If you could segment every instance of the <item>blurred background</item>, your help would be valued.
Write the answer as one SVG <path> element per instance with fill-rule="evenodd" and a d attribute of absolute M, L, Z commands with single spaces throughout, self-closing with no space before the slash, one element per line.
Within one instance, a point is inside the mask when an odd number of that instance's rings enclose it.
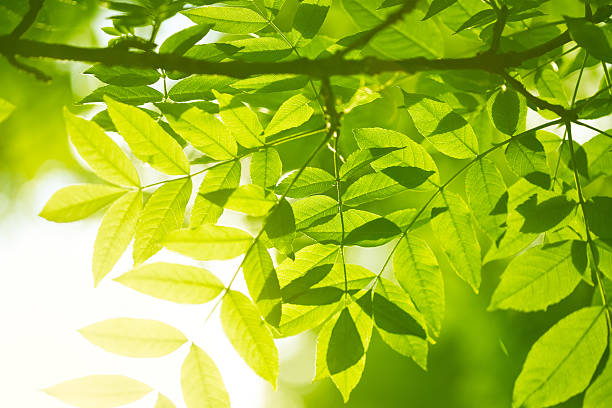
<path fill-rule="evenodd" d="M 177 305 L 138 294 L 107 278 L 95 291 L 90 273 L 93 244 L 100 217 L 70 224 L 53 224 L 36 216 L 52 192 L 68 184 L 96 181 L 92 173 L 84 168 L 68 143 L 61 115 L 63 105 L 90 118 L 96 110 L 74 103 L 100 85 L 93 77 L 82 74 L 89 64 L 36 61 L 36 65 L 53 77 L 52 83 L 41 83 L 0 59 L 0 97 L 17 107 L 10 117 L 0 125 L 0 313 L 2 323 L 0 341 L 0 406 L 62 408 L 67 406 L 43 393 L 41 389 L 68 379 L 91 374 L 124 374 L 146 382 L 183 407 L 180 389 L 180 365 L 188 351 L 186 347 L 161 359 L 131 359 L 113 355 L 88 343 L 75 330 L 105 318 L 129 316 L 156 319 L 176 326 L 211 355 L 220 369 L 235 408 L 272 407 L 330 408 L 343 406 L 340 395 L 329 380 L 311 383 L 314 372 L 315 336 L 314 332 L 278 341 L 281 360 L 281 375 L 276 393 L 244 364 L 226 340 L 216 317 L 202 328 L 202 324 L 212 305 Z M 591 289 L 584 284 L 569 298 L 543 313 L 485 312 L 505 263 L 495 261 L 484 266 L 482 290 L 477 296 L 442 263 L 445 276 L 446 314 L 439 342 L 431 348 L 427 373 L 413 362 L 389 349 L 375 333 L 368 355 L 365 372 L 347 407 L 510 407 L 513 383 L 531 344 L 556 321 L 591 296 Z M 81 45 L 105 45 L 109 39 L 100 30 L 109 14 L 94 1 L 47 0 L 43 12 L 27 37 Z M 387 99 L 380 99 L 363 109 L 358 108 L 346 117 L 343 132 L 359 126 L 384 126 L 415 133 L 407 114 L 399 113 Z M 10 31 L 27 9 L 27 1 L 4 1 L 0 3 L 0 35 Z M 388 246 L 374 250 L 352 250 L 348 256 L 354 261 L 373 268 L 382 263 Z M 350 30 L 350 21 L 339 7 L 333 7 L 323 29 L 332 35 Z M 190 23 L 179 15 L 163 24 L 158 41 Z M 579 1 L 554 1 L 553 9 L 580 14 L 583 9 Z M 229 263 L 208 265 L 214 273 L 227 281 L 236 265 Z M 443 176 L 449 177 L 461 164 L 436 156 Z M 115 277 L 131 267 L 130 249 L 112 272 Z M 420 196 L 399 196 L 393 205 L 404 206 L 419 202 Z M 155 258 L 190 263 L 188 259 L 161 251 Z M 152 407 L 155 393 L 129 407 Z M 576 128 L 576 139 L 583 142 L 593 135 Z M 605 118 L 597 123 L 601 128 L 610 128 L 610 120 Z M 561 406 L 579 406 L 579 396 Z M 280 153 L 290 160 L 290 145 Z M 462 191 L 461 178 L 451 188 Z"/>

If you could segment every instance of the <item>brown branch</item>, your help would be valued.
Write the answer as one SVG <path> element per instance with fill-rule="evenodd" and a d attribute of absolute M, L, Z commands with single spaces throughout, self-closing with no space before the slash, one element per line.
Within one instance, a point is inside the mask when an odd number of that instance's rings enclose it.
<path fill-rule="evenodd" d="M 501 75 L 509 85 L 520 93 L 525 96 L 525 98 L 536 106 L 541 109 L 549 110 L 560 116 L 562 118 L 572 121 L 577 119 L 575 111 L 571 109 L 567 109 L 562 106 L 557 104 L 553 104 L 530 93 L 521 82 L 517 80 L 508 74 L 504 72 Z"/>

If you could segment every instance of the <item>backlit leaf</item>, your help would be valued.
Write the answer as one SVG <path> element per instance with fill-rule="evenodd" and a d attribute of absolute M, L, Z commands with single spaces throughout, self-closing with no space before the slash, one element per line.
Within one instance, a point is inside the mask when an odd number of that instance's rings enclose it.
<path fill-rule="evenodd" d="M 39 215 L 47 220 L 57 222 L 70 222 L 80 220 L 93 214 L 102 208 L 111 203 L 126 193 L 126 190 L 111 186 L 106 185 L 88 184 L 81 184 L 62 188 L 53 194 L 42 210 Z"/>
<path fill-rule="evenodd" d="M 264 132 L 267 136 L 276 134 L 284 130 L 296 127 L 306 122 L 312 116 L 314 109 L 309 106 L 310 100 L 300 93 L 290 98 L 281 105 L 276 112 L 270 122 L 266 127 Z"/>
<path fill-rule="evenodd" d="M 244 213 L 253 216 L 265 216 L 268 212 L 276 203 L 276 196 L 273 194 L 268 192 L 258 185 L 252 184 L 248 184 L 239 187 L 232 192 L 225 202 L 224 207 L 228 209 Z"/>
<path fill-rule="evenodd" d="M 253 246 L 246 256 L 243 263 L 243 273 L 250 294 L 265 320 L 273 326 L 278 326 L 281 318 L 281 294 L 278 280 L 271 257 L 266 247 L 258 240 Z"/>
<path fill-rule="evenodd" d="M 208 224 L 203 224 L 195 229 L 182 229 L 171 232 L 166 238 L 164 242 L 164 246 L 171 250 L 198 260 L 221 260 L 233 258 L 244 253 L 250 245 L 252 241 L 252 236 L 245 231 L 236 228 L 220 226 Z"/>
<path fill-rule="evenodd" d="M 219 103 L 220 115 L 225 125 L 228 127 L 238 143 L 246 148 L 251 148 L 263 145 L 265 140 L 262 133 L 263 129 L 259 121 L 255 112 L 245 105 L 238 98 L 228 94 L 223 94 L 213 90 L 213 93 Z"/>
<path fill-rule="evenodd" d="M 325 193 L 335 185 L 335 177 L 323 169 L 312 167 L 306 167 L 295 181 L 294 180 L 298 175 L 298 170 L 295 171 L 281 181 L 276 188 L 275 192 L 278 194 L 286 194 L 287 197 L 298 198 L 306 197 L 315 194 Z"/>
<path fill-rule="evenodd" d="M 223 212 L 223 207 L 231 194 L 240 185 L 241 167 L 240 161 L 236 160 L 228 163 L 224 163 L 208 170 L 201 184 L 193 206 L 191 210 L 190 225 L 193 229 L 204 223 L 216 223 Z"/>
<path fill-rule="evenodd" d="M 262 29 L 268 25 L 266 19 L 256 12 L 247 8 L 237 7 L 201 7 L 182 12 L 188 17 L 196 23 L 199 24 L 213 25 L 213 29 L 220 32 L 236 34 L 245 34 L 254 33 Z"/>
<path fill-rule="evenodd" d="M 181 386 L 185 403 L 188 408 L 230 408 L 230 403 L 229 397 L 219 371 L 214 362 L 203 350 L 194 344 L 192 344 L 190 351 L 183 363 L 181 370 Z"/>
<path fill-rule="evenodd" d="M 515 90 L 505 89 L 497 92 L 492 95 L 488 102 L 487 107 L 490 117 L 497 129 L 506 134 L 511 135 L 523 128 L 525 122 L 527 110 L 525 100 Z"/>
<path fill-rule="evenodd" d="M 254 153 L 251 158 L 250 173 L 251 179 L 253 183 L 267 189 L 274 187 L 280 178 L 282 171 L 282 164 L 281 159 L 276 149 L 272 148 L 267 148 Z"/>
<path fill-rule="evenodd" d="M 130 87 L 153 84 L 161 77 L 158 71 L 154 69 L 131 68 L 119 66 L 106 66 L 102 64 L 96 64 L 84 72 L 86 74 L 92 74 L 101 81 L 109 84 L 124 87 Z"/>

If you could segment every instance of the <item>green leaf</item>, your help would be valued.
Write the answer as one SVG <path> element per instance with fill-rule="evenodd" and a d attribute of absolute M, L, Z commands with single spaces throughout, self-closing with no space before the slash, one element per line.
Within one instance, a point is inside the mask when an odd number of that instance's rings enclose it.
<path fill-rule="evenodd" d="M 102 208 L 113 202 L 126 193 L 126 190 L 108 185 L 84 184 L 65 187 L 55 192 L 38 215 L 48 220 L 56 222 L 71 222 L 83 219 L 95 213 Z"/>
<path fill-rule="evenodd" d="M 206 303 L 219 295 L 224 288 L 223 283 L 209 271 L 198 267 L 162 262 L 158 262 L 139 266 L 115 279 L 122 284 L 140 292 L 158 298 L 177 303 L 194 304 Z"/>
<path fill-rule="evenodd" d="M 354 130 L 354 135 L 357 143 L 361 149 L 366 149 L 393 148 L 394 150 L 381 158 L 372 162 L 371 165 L 377 172 L 387 167 L 396 166 L 403 166 L 416 167 L 432 173 L 425 183 L 414 190 L 430 190 L 437 187 L 440 182 L 437 166 L 434 161 L 424 148 L 405 135 L 395 131 L 379 128 L 362 128 Z"/>
<path fill-rule="evenodd" d="M 182 55 L 190 49 L 195 44 L 203 38 L 210 30 L 211 26 L 201 25 L 196 25 L 182 30 L 175 33 L 170 36 L 159 46 L 159 54 L 165 54 Z"/>
<path fill-rule="evenodd" d="M 237 145 L 226 126 L 213 115 L 197 108 L 193 107 L 182 114 L 178 120 L 169 117 L 170 125 L 176 132 L 198 150 L 216 160 L 227 160 L 236 157 L 237 151 Z"/>
<path fill-rule="evenodd" d="M 179 144 L 156 123 L 149 115 L 135 107 L 121 103 L 109 98 L 105 98 L 111 118 L 119 132 L 127 142 L 135 156 L 151 165 L 155 169 L 170 175 L 176 175 L 189 174 L 189 162 Z"/>
<path fill-rule="evenodd" d="M 549 189 L 550 181 L 549 169 L 546 160 L 546 156 L 544 148 L 542 144 L 536 137 L 536 133 L 532 132 L 531 133 L 517 137 L 509 142 L 505 152 L 506 159 L 510 167 L 518 176 L 523 177 L 532 183 L 545 189 Z"/>
<path fill-rule="evenodd" d="M 610 406 L 612 403 L 612 360 L 608 358 L 608 362 L 601 373 L 589 387 L 584 395 L 583 408 L 604 408 Z"/>
<path fill-rule="evenodd" d="M 537 72 L 535 77 L 536 87 L 541 98 L 557 104 L 566 105 L 568 104 L 568 98 L 562 83 L 562 81 L 558 73 L 549 68 L 543 69 Z"/>
<path fill-rule="evenodd" d="M 293 241 L 295 237 L 295 233 L 296 229 L 295 224 L 295 219 L 292 208 L 287 200 L 283 199 L 270 213 L 266 219 L 264 229 L 267 238 L 273 243 L 274 247 L 278 249 L 283 253 L 292 256 L 293 250 Z"/>
<path fill-rule="evenodd" d="M 330 220 L 326 222 L 312 226 L 302 232 L 321 243 L 331 243 L 340 244 L 343 237 L 343 229 L 345 241 L 350 236 L 350 243 L 365 246 L 377 246 L 389 241 L 400 232 L 397 226 L 393 223 L 391 232 L 385 233 L 389 228 L 389 224 L 377 225 L 376 220 L 381 218 L 375 214 L 360 210 L 350 209 L 343 212 L 343 221 L 338 213 Z M 377 235 L 382 232 L 381 236 Z M 372 221 L 374 225 L 370 224 Z"/>
<path fill-rule="evenodd" d="M 508 135 L 513 135 L 516 131 L 524 128 L 526 119 L 527 109 L 525 101 L 523 97 L 513 90 L 509 89 L 502 89 L 493 94 L 489 99 L 487 106 L 487 110 L 493 123 L 498 130 Z"/>
<path fill-rule="evenodd" d="M 214 99 L 213 90 L 224 91 L 232 88 L 228 86 L 237 80 L 221 75 L 194 75 L 178 82 L 169 90 L 168 95 L 173 101 L 180 102 L 195 100 L 205 100 Z M 186 54 L 187 57 L 196 58 L 190 55 L 191 51 Z"/>
<path fill-rule="evenodd" d="M 407 189 L 415 189 L 424 183 L 434 173 L 431 171 L 424 170 L 418 167 L 406 166 L 390 166 L 381 170 L 381 172 L 397 182 L 398 184 Z"/>
<path fill-rule="evenodd" d="M 431 3 L 429 8 L 423 20 L 426 20 L 430 18 L 456 3 L 458 1 L 456 0 L 433 0 Z"/>
<path fill-rule="evenodd" d="M 535 342 L 528 354 L 520 374 L 515 383 L 512 406 L 516 408 L 523 406 L 544 407 L 558 404 L 583 391 L 588 385 L 608 342 L 605 311 L 602 307 L 588 307 L 579 310 L 565 317 L 557 323 Z"/>
<path fill-rule="evenodd" d="M 140 180 L 138 174 L 134 166 L 125 154 L 113 140 L 105 134 L 103 130 L 96 124 L 92 122 L 78 117 L 72 114 L 65 108 L 64 113 L 67 129 L 71 141 L 81 156 L 92 168 L 97 175 L 108 182 L 119 185 L 140 187 Z"/>
<path fill-rule="evenodd" d="M 478 293 L 481 280 L 481 267 L 480 248 L 467 205 L 459 195 L 449 192 L 442 192 L 436 202 L 435 206 L 432 210 L 432 219 L 431 224 L 434 232 L 439 238 L 440 243 L 450 261 L 450 267 Z"/>
<path fill-rule="evenodd" d="M 264 134 L 268 137 L 285 130 L 299 126 L 309 120 L 315 110 L 309 105 L 310 100 L 302 94 L 298 94 L 285 101 L 278 109 L 265 129 Z"/>
<path fill-rule="evenodd" d="M 230 400 L 220 373 L 213 360 L 200 348 L 193 343 L 190 350 L 181 367 L 181 386 L 184 398 L 187 408 L 230 408 Z"/>
<path fill-rule="evenodd" d="M 158 392 L 158 397 L 155 404 L 154 408 L 176 408 L 176 407 L 172 401 L 162 394 Z"/>
<path fill-rule="evenodd" d="M 254 184 L 248 184 L 239 187 L 231 193 L 224 205 L 225 208 L 258 217 L 265 216 L 276 203 L 276 197 L 274 194 L 266 192 L 262 187 Z"/>
<path fill-rule="evenodd" d="M 605 135 L 599 134 L 588 140 L 588 141 L 582 146 L 586 154 L 588 163 L 588 172 L 591 178 L 593 179 L 601 175 L 606 175 L 610 173 L 610 169 L 612 169 L 612 140 Z"/>
<path fill-rule="evenodd" d="M 249 37 L 228 42 L 228 44 L 240 49 L 236 53 L 232 55 L 233 59 L 251 62 L 272 62 L 284 59 L 292 53 L 290 45 L 285 41 L 279 38 L 273 37 Z"/>
<path fill-rule="evenodd" d="M 314 195 L 295 201 L 292 205 L 294 216 L 296 230 L 302 230 L 312 225 L 318 221 L 326 217 L 335 215 L 338 210 L 338 202 L 329 196 L 321 195 Z"/>
<path fill-rule="evenodd" d="M 293 26 L 297 31 L 301 33 L 304 38 L 311 39 L 316 35 L 325 20 L 331 4 L 331 0 L 305 0 L 299 3 L 293 22 Z"/>
<path fill-rule="evenodd" d="M 228 94 L 223 94 L 213 90 L 213 93 L 219 103 L 220 114 L 221 118 L 239 144 L 246 148 L 251 148 L 264 145 L 265 139 L 262 134 L 263 130 L 255 112 L 241 102 L 239 99 Z"/>
<path fill-rule="evenodd" d="M 404 93 L 404 102 L 417 130 L 439 151 L 451 157 L 459 159 L 472 158 L 478 154 L 478 141 L 472 127 L 463 117 L 458 114 L 446 103 L 437 99 L 423 95 Z"/>
<path fill-rule="evenodd" d="M 323 169 L 312 167 L 306 167 L 300 174 L 298 170 L 291 173 L 279 183 L 275 190 L 276 194 L 286 194 L 287 197 L 296 198 L 306 197 L 311 195 L 324 193 L 330 189 L 335 185 L 335 177 Z M 299 178 L 295 179 L 299 174 Z"/>
<path fill-rule="evenodd" d="M 574 41 L 591 55 L 599 60 L 612 63 L 612 34 L 608 27 L 602 28 L 584 19 L 566 17 L 565 18 L 570 35 Z"/>
<path fill-rule="evenodd" d="M 281 297 L 280 286 L 276 274 L 272 260 L 265 245 L 264 246 L 259 239 L 248 252 L 245 257 L 243 264 L 243 274 L 251 297 L 255 302 L 262 315 L 267 322 L 272 325 L 278 327 L 281 317 Z"/>
<path fill-rule="evenodd" d="M 105 83 L 122 87 L 132 87 L 152 84 L 158 81 L 160 77 L 159 71 L 152 69 L 133 68 L 118 66 L 108 66 L 101 64 L 97 64 L 84 71 L 84 74 L 92 74 L 101 81 Z"/>
<path fill-rule="evenodd" d="M 406 190 L 406 188 L 392 178 L 382 173 L 368 174 L 358 179 L 347 188 L 342 197 L 343 202 L 346 206 L 353 207 L 361 205 L 370 202 L 387 198 Z"/>
<path fill-rule="evenodd" d="M 48 394 L 68 404 L 82 408 L 112 408 L 130 403 L 140 399 L 152 391 L 150 387 L 138 381 L 122 375 L 93 375 L 75 379 L 69 380 L 43 390 Z"/>
<path fill-rule="evenodd" d="M 94 287 L 111 271 L 115 264 L 127 248 L 133 237 L 136 230 L 136 226 L 142 210 L 143 197 L 141 191 L 127 193 L 113 204 L 104 215 L 95 240 L 92 265 L 94 281 Z"/>
<path fill-rule="evenodd" d="M 223 212 L 223 208 L 228 198 L 232 193 L 240 185 L 241 167 L 240 161 L 236 160 L 228 163 L 221 164 L 207 171 L 200 187 L 191 211 L 190 225 L 193 229 L 204 223 L 216 223 Z"/>
<path fill-rule="evenodd" d="M 500 235 L 505 231 L 502 225 L 506 220 L 506 212 L 500 209 L 507 196 L 507 188 L 501 175 L 494 163 L 486 158 L 482 158 L 471 166 L 466 172 L 465 183 L 465 189 L 469 205 L 474 215 L 475 220 L 485 233 L 495 242 Z"/>
<path fill-rule="evenodd" d="M 201 7 L 182 12 L 195 23 L 200 24 L 213 25 L 213 29 L 220 32 L 236 34 L 245 34 L 254 33 L 266 27 L 268 24 L 266 19 L 258 13 L 250 9 L 239 7 Z"/>
<path fill-rule="evenodd" d="M 221 322 L 225 333 L 231 343 L 238 353 L 251 368 L 261 377 L 269 382 L 276 388 L 279 366 L 278 353 L 271 333 L 260 316 L 256 306 L 242 293 L 231 290 L 225 295 L 221 309 Z"/>
<path fill-rule="evenodd" d="M 282 162 L 280 156 L 275 148 L 271 147 L 259 151 L 253 154 L 251 158 L 250 173 L 251 179 L 253 183 L 266 189 L 273 188 L 280 178 L 282 171 Z"/>
<path fill-rule="evenodd" d="M 512 260 L 503 274 L 499 285 L 493 294 L 489 309 L 512 309 L 526 312 L 529 311 L 544 310 L 550 305 L 558 302 L 570 294 L 579 283 L 587 265 L 587 252 L 586 243 L 581 241 L 563 241 L 529 249 L 524 253 Z"/>
<path fill-rule="evenodd" d="M 364 247 L 381 245 L 401 233 L 401 231 L 398 226 L 391 221 L 385 218 L 375 218 L 355 228 L 353 228 L 344 236 L 344 244 L 349 246 L 354 245 L 364 246 Z"/>
<path fill-rule="evenodd" d="M 192 184 L 191 179 L 186 178 L 168 182 L 155 191 L 146 204 L 141 217 L 137 225 L 136 229 L 133 254 L 135 264 L 140 264 L 145 261 L 160 250 L 164 239 L 168 233 L 182 226 L 186 207 L 190 197 L 192 188 Z"/>
<path fill-rule="evenodd" d="M 252 236 L 245 231 L 236 228 L 204 224 L 195 229 L 182 229 L 171 232 L 165 239 L 164 246 L 171 250 L 198 260 L 222 260 L 234 258 L 244 253 L 251 244 L 252 240 Z"/>
<path fill-rule="evenodd" d="M 78 331 L 90 342 L 114 354 L 131 357 L 160 357 L 168 354 L 176 350 L 187 341 L 184 335 L 176 329 L 164 323 L 153 320 L 128 318 L 115 318 L 92 324 Z"/>
<path fill-rule="evenodd" d="M 13 105 L 9 102 L 1 98 L 0 99 L 0 123 L 7 119 L 15 109 L 15 106 Z"/>
<path fill-rule="evenodd" d="M 612 198 L 610 197 L 596 196 L 587 201 L 585 205 L 585 212 L 589 228 L 594 234 L 603 239 L 612 239 L 612 230 L 609 226 L 610 214 L 612 214 Z"/>
<path fill-rule="evenodd" d="M 348 401 L 350 394 L 360 380 L 365 366 L 366 352 L 369 346 L 373 325 L 372 319 L 354 302 L 347 306 L 326 322 L 319 333 L 317 340 L 316 363 L 316 374 L 315 379 L 320 379 L 329 376 L 342 394 L 344 402 Z"/>
<path fill-rule="evenodd" d="M 444 314 L 445 305 L 444 284 L 442 275 L 436 257 L 425 241 L 411 234 L 407 234 L 401 240 L 393 258 L 393 267 L 394 275 L 401 286 L 407 293 L 415 304 L 418 311 L 422 313 L 434 335 L 439 335 Z"/>
<path fill-rule="evenodd" d="M 339 173 L 340 179 L 344 181 L 354 178 L 356 178 L 366 173 L 371 170 L 370 164 L 376 160 L 397 149 L 396 148 L 376 148 L 361 150 L 357 150 L 350 155 L 348 157 L 344 163 L 340 166 Z"/>
<path fill-rule="evenodd" d="M 106 85 L 96 89 L 91 93 L 80 101 L 79 102 L 80 104 L 98 102 L 106 102 L 104 98 L 111 98 L 114 100 L 124 103 L 134 105 L 141 105 L 150 102 L 157 102 L 163 100 L 163 94 L 153 88 L 146 86 L 136 86 L 130 87 L 110 85 Z"/>
<path fill-rule="evenodd" d="M 369 305 L 372 300 L 370 291 L 361 299 L 368 299 L 363 305 L 366 309 L 371 306 L 375 325 L 383 340 L 395 351 L 414 360 L 421 368 L 426 369 L 427 365 L 427 359 L 428 347 L 426 337 L 425 322 L 406 293 L 400 288 L 391 282 L 383 278 L 378 282 L 373 298 L 373 302 Z"/>

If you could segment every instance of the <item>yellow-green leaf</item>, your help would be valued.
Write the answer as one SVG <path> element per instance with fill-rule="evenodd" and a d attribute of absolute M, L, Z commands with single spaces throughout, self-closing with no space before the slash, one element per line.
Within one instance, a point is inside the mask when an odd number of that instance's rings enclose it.
<path fill-rule="evenodd" d="M 96 123 L 83 119 L 72 114 L 65 107 L 64 115 L 68 133 L 72 143 L 83 158 L 91 167 L 98 176 L 107 181 L 118 185 L 135 186 L 140 186 L 140 179 L 134 166 L 125 154 L 113 140 L 108 136 L 104 132 Z"/>
<path fill-rule="evenodd" d="M 68 404 L 81 408 L 111 408 L 131 403 L 140 399 L 153 390 L 150 387 L 138 381 L 122 375 L 93 375 L 71 380 L 69 380 L 43 390 L 48 394 Z"/>
<path fill-rule="evenodd" d="M 221 376 L 217 367 L 212 359 L 202 349 L 197 346 L 192 344 L 190 351 L 183 363 L 181 370 L 181 385 L 184 398 L 187 408 L 230 408 L 230 403 L 229 396 L 227 392 Z"/>
<path fill-rule="evenodd" d="M 279 367 L 278 352 L 274 343 L 272 335 L 265 323 L 261 318 L 259 312 L 253 302 L 240 292 L 229 291 L 224 298 L 221 310 L 221 322 L 226 335 L 236 350 L 250 367 L 260 376 L 272 384 L 276 388 Z"/>
<path fill-rule="evenodd" d="M 228 209 L 244 213 L 253 216 L 265 216 L 276 203 L 276 196 L 273 194 L 266 191 L 260 186 L 253 184 L 248 184 L 239 187 L 235 190 L 234 190 L 225 203 L 224 207 Z"/>
<path fill-rule="evenodd" d="M 86 184 L 81 184 L 62 188 L 53 194 L 42 210 L 39 215 L 47 220 L 57 222 L 70 222 L 80 220 L 93 214 L 102 208 L 111 203 L 127 192 L 126 190 L 108 185 Z"/>
<path fill-rule="evenodd" d="M 163 185 L 157 190 L 153 194 L 146 204 L 136 229 L 133 256 L 135 264 L 140 264 L 149 258 L 161 249 L 161 243 L 169 232 L 181 227 L 183 223 L 185 215 L 185 210 L 191 194 L 192 184 L 191 179 L 187 178 L 169 182 Z"/>
<path fill-rule="evenodd" d="M 173 119 L 170 115 L 169 120 L 172 127 L 178 134 L 203 153 L 212 158 L 218 160 L 224 160 L 231 159 L 236 156 L 237 151 L 237 147 L 236 143 L 232 137 L 228 128 L 213 115 L 197 108 L 193 107 L 182 114 L 178 120 Z"/>
<path fill-rule="evenodd" d="M 134 191 L 126 194 L 118 200 L 108 209 L 103 218 L 96 237 L 94 248 L 92 265 L 94 281 L 94 287 L 110 272 L 117 261 L 121 256 L 133 238 L 138 220 L 141 212 L 143 199 L 141 191 Z"/>
<path fill-rule="evenodd" d="M 171 232 L 165 239 L 164 246 L 171 250 L 198 260 L 220 260 L 231 259 L 244 253 L 250 245 L 253 239 L 251 235 L 245 231 L 237 228 L 213 225 L 209 224 L 204 224 L 195 229 L 182 229 Z"/>
<path fill-rule="evenodd" d="M 259 239 L 253 246 L 247 254 L 243 263 L 243 272 L 245 280 L 251 296 L 257 305 L 262 315 L 267 322 L 274 326 L 278 326 L 281 318 L 281 294 L 278 280 L 271 257 L 265 245 Z"/>
<path fill-rule="evenodd" d="M 2 122 L 11 115 L 15 108 L 16 107 L 9 102 L 1 98 L 0 99 L 0 123 Z"/>
<path fill-rule="evenodd" d="M 245 148 L 253 148 L 264 144 L 263 129 L 257 117 L 256 113 L 244 104 L 238 98 L 228 94 L 223 94 L 213 90 L 213 94 L 219 103 L 220 116 L 224 123 L 230 130 L 237 142 Z"/>
<path fill-rule="evenodd" d="M 170 175 L 176 175 L 189 174 L 189 162 L 178 142 L 162 129 L 160 125 L 146 113 L 136 107 L 119 102 L 107 97 L 103 98 L 107 104 L 109 113 L 114 124 L 119 132 L 127 142 L 135 156 L 148 163 L 157 170 Z"/>
<path fill-rule="evenodd" d="M 204 223 L 216 223 L 223 212 L 223 207 L 231 193 L 240 185 L 241 167 L 240 161 L 236 160 L 228 163 L 224 163 L 208 170 L 201 184 L 191 211 L 190 220 L 190 227 L 194 228 L 199 226 Z"/>
<path fill-rule="evenodd" d="M 155 404 L 154 408 L 176 408 L 176 407 L 172 401 L 161 393 L 158 393 L 158 397 Z"/>
<path fill-rule="evenodd" d="M 184 335 L 177 329 L 164 323 L 155 320 L 128 318 L 115 318 L 92 324 L 79 330 L 82 335 L 92 343 L 112 353 L 130 357 L 161 357 L 174 351 L 187 341 Z"/>
<path fill-rule="evenodd" d="M 214 7 L 207 6 L 191 9 L 182 13 L 196 23 L 199 24 L 213 25 L 213 29 L 220 32 L 236 34 L 245 34 L 254 33 L 262 29 L 268 25 L 267 20 L 258 13 L 250 9 L 239 7 Z"/>
<path fill-rule="evenodd" d="M 176 303 L 195 304 L 205 303 L 215 298 L 224 288 L 223 283 L 208 270 L 192 266 L 159 262 L 139 266 L 115 279 L 124 285 L 143 293 L 157 298 L 171 301 Z"/>
<path fill-rule="evenodd" d="M 310 100 L 302 94 L 298 94 L 288 99 L 280 106 L 267 126 L 264 132 L 266 136 L 270 136 L 285 130 L 299 126 L 309 120 L 315 110 L 309 106 Z"/>

